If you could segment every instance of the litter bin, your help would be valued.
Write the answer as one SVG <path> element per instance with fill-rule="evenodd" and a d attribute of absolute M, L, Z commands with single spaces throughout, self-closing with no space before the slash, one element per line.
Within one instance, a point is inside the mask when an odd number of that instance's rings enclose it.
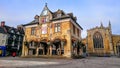
<path fill-rule="evenodd" d="M 6 54 L 6 46 L 0 46 L 0 56 L 4 57 Z"/>

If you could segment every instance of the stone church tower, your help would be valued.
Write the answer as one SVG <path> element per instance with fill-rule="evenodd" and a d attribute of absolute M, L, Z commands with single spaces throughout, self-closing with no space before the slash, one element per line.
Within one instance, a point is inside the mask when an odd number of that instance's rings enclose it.
<path fill-rule="evenodd" d="M 87 39 L 86 37 L 87 43 L 87 51 L 89 55 L 100 56 L 109 56 L 113 55 L 113 51 L 112 40 L 112 33 L 110 20 L 108 26 L 109 27 L 104 27 L 102 23 L 101 24 L 99 28 L 97 25 L 97 27 L 87 30 Z"/>

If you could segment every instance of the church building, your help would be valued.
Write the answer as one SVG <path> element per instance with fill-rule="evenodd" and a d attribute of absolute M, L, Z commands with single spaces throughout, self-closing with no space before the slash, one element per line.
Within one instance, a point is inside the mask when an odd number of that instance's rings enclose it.
<path fill-rule="evenodd" d="M 85 43 L 87 47 L 87 51 L 90 56 L 111 56 L 115 55 L 120 56 L 120 35 L 118 35 L 112 34 L 111 24 L 109 20 L 109 24 L 108 27 L 104 27 L 102 23 L 101 24 L 99 28 L 97 25 L 97 27 L 87 30 L 87 35 L 86 39 L 82 40 L 85 41 Z"/>

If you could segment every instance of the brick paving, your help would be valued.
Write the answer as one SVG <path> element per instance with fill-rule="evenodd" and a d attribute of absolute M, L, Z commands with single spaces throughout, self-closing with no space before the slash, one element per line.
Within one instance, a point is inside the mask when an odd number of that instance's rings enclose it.
<path fill-rule="evenodd" d="M 50 59 L 34 58 L 24 58 L 14 57 L 16 58 L 11 57 L 8 57 L 4 58 L 0 58 L 0 68 L 120 68 L 120 58 L 112 57 L 89 57 L 82 59 Z"/>

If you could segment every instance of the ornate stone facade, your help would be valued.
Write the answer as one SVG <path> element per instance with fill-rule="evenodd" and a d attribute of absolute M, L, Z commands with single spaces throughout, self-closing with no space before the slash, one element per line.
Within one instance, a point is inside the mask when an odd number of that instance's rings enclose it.
<path fill-rule="evenodd" d="M 112 32 L 111 28 L 111 24 L 110 21 L 108 27 L 104 27 L 101 22 L 101 26 L 99 28 L 98 26 L 94 28 L 87 30 L 87 37 L 86 38 L 82 40 L 86 45 L 88 54 L 94 56 L 110 56 L 115 55 L 120 56 L 120 35 L 113 35 Z"/>
<path fill-rule="evenodd" d="M 70 57 L 72 56 L 72 54 L 77 53 L 75 52 L 79 50 L 73 46 L 73 44 L 77 45 L 75 43 L 81 40 L 81 32 L 82 28 L 81 27 L 77 22 L 76 16 L 75 18 L 72 13 L 70 13 L 66 14 L 63 10 L 60 10 L 60 9 L 55 12 L 50 11 L 47 6 L 46 4 L 41 14 L 34 17 L 35 19 L 31 22 L 27 24 L 25 24 L 23 25 L 25 29 L 25 34 L 23 47 L 22 56 L 38 56 L 45 55 L 49 56 L 56 55 L 68 57 Z"/>
<path fill-rule="evenodd" d="M 96 27 L 92 29 L 87 30 L 87 50 L 89 55 L 102 56 L 109 56 L 113 55 L 113 50 L 112 39 L 112 35 L 111 26 L 110 21 L 108 27 L 104 27 L 101 22 L 101 26 L 100 27 Z"/>

